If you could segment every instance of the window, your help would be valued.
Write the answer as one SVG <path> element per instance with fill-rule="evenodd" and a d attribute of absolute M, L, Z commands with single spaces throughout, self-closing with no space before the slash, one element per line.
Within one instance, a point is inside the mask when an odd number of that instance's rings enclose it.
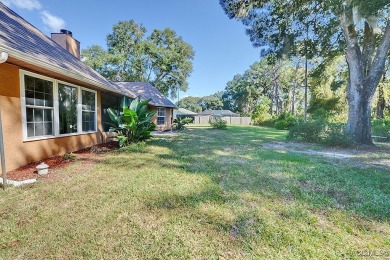
<path fill-rule="evenodd" d="M 111 127 L 112 127 L 111 124 L 115 124 L 115 122 L 111 120 L 110 116 L 108 114 L 108 108 L 112 108 L 113 109 L 119 114 L 121 110 L 120 99 L 119 97 L 105 93 L 101 93 L 101 105 L 102 113 L 103 131 L 108 132 Z"/>
<path fill-rule="evenodd" d="M 24 79 L 25 85 L 26 109 L 27 133 L 27 137 L 48 136 L 53 136 L 53 82 L 25 75 Z"/>
<path fill-rule="evenodd" d="M 80 134 L 84 132 L 96 132 L 97 128 L 96 99 L 96 92 L 91 90 L 83 89 L 81 87 L 62 82 L 33 73 L 21 71 L 21 86 L 22 100 L 23 128 L 24 140 L 34 140 L 38 139 L 58 136 Z"/>
<path fill-rule="evenodd" d="M 78 104 L 77 87 L 68 86 L 63 84 L 58 84 L 59 121 L 60 134 L 66 134 L 77 133 L 78 129 L 77 128 L 77 102 Z"/>
<path fill-rule="evenodd" d="M 164 125 L 165 123 L 165 108 L 158 108 L 157 113 L 157 125 Z"/>
<path fill-rule="evenodd" d="M 96 113 L 95 108 L 96 110 L 96 102 L 95 93 L 90 91 L 82 90 L 82 131 L 86 132 L 91 131 L 96 131 Z"/>

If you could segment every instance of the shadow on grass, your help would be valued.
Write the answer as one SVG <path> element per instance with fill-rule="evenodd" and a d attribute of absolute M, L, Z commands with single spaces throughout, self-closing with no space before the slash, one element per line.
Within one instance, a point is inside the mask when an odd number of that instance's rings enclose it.
<path fill-rule="evenodd" d="M 156 162 L 165 167 L 182 169 L 189 173 L 207 175 L 218 187 L 222 187 L 223 193 L 232 193 L 246 191 L 256 194 L 271 196 L 294 201 L 320 210 L 328 208 L 339 209 L 368 218 L 379 220 L 390 220 L 389 186 L 390 176 L 385 170 L 374 168 L 361 169 L 357 167 L 343 165 L 328 159 L 302 154 L 262 149 L 260 143 L 284 139 L 285 132 L 262 128 L 229 127 L 228 131 L 211 130 L 202 128 L 190 129 L 183 134 L 169 140 L 152 140 L 149 145 L 156 145 L 170 149 L 171 153 L 158 154 Z M 182 206 L 191 205 L 192 196 L 190 199 L 180 198 L 187 203 L 177 204 Z M 208 197 L 201 196 L 197 199 L 204 200 Z M 156 205 L 165 205 L 158 201 Z M 176 201 L 177 197 L 171 200 Z"/>

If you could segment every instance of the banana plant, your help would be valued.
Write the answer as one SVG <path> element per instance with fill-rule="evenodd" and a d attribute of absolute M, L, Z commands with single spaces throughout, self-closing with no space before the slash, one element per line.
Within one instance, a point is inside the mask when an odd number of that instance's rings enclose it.
<path fill-rule="evenodd" d="M 156 111 L 149 110 L 148 107 L 150 100 L 142 100 L 138 97 L 130 102 L 130 103 L 123 98 L 122 101 L 122 112 L 118 114 L 118 112 L 110 107 L 108 110 L 108 114 L 113 122 L 110 132 L 116 132 L 119 143 L 121 147 L 129 145 L 131 143 L 136 142 L 143 141 L 151 137 L 151 133 L 155 128 L 155 124 L 151 120 Z"/>

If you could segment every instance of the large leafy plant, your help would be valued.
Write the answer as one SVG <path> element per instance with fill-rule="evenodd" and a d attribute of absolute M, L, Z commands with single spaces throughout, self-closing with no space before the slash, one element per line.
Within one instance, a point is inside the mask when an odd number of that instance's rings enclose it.
<path fill-rule="evenodd" d="M 180 118 L 174 119 L 174 126 L 176 130 L 180 130 L 185 129 L 185 125 L 192 123 L 193 119 L 193 118 L 186 117 L 184 118 Z"/>
<path fill-rule="evenodd" d="M 111 119 L 114 123 L 111 124 L 110 132 L 116 132 L 120 147 L 126 146 L 132 143 L 143 141 L 151 137 L 151 133 L 155 128 L 155 124 L 151 120 L 156 111 L 149 110 L 148 105 L 150 100 L 142 100 L 138 97 L 130 102 L 124 98 L 122 101 L 122 112 L 118 113 L 115 109 L 109 108 L 108 110 L 108 114 Z"/>

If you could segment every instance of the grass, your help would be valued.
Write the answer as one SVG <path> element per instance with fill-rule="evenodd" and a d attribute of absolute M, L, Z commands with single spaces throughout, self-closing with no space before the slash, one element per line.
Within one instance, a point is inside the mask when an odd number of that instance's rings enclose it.
<path fill-rule="evenodd" d="M 148 142 L 96 157 L 92 162 L 77 161 L 65 170 L 53 174 L 64 177 L 53 181 L 42 181 L 32 185 L 0 191 L 0 259 L 29 258 L 149 258 L 163 259 L 194 258 L 218 259 L 271 258 L 307 259 L 316 258 L 356 258 L 367 252 L 388 257 L 390 248 L 390 177 L 388 169 L 370 168 L 361 168 L 323 158 L 283 151 L 275 151 L 262 148 L 261 143 L 285 140 L 286 132 L 266 128 L 232 126 L 223 131 L 209 129 L 205 127 L 194 127 L 173 138 L 157 138 Z"/>

